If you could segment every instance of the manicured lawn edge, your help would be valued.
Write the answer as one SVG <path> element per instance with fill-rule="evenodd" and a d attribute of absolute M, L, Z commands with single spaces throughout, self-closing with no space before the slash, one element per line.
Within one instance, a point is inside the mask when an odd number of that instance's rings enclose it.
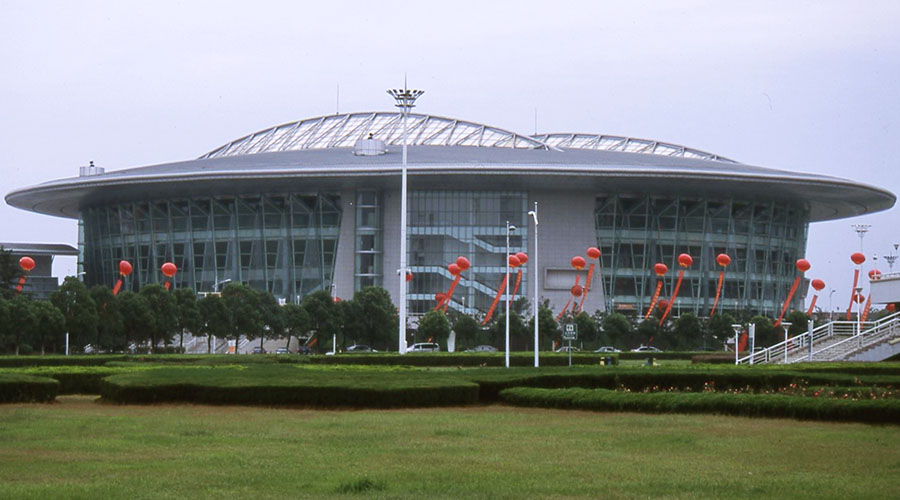
<path fill-rule="evenodd" d="M 657 413 L 693 413 L 718 414 L 738 416 L 875 423 L 900 424 L 900 401 L 892 400 L 854 401 L 839 399 L 798 397 L 766 394 L 667 393 L 632 393 L 598 389 L 571 388 L 567 389 L 549 389 L 518 387 L 501 391 L 500 398 L 504 403 L 517 406 L 600 411 Z"/>

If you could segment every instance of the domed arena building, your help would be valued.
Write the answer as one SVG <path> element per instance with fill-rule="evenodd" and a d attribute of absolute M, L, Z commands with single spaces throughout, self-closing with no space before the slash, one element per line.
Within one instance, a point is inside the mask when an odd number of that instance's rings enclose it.
<path fill-rule="evenodd" d="M 408 303 L 412 316 L 423 314 L 435 306 L 435 294 L 447 290 L 453 278 L 446 266 L 461 255 L 470 260 L 448 307 L 480 317 L 490 308 L 505 273 L 507 223 L 516 226 L 509 234 L 510 251 L 529 254 L 517 295 L 532 298 L 536 279 L 539 293 L 558 313 L 568 301 L 577 275 L 583 285 L 587 270 L 575 271 L 569 261 L 578 254 L 597 267 L 582 310 L 646 310 L 658 279 L 652 268 L 657 261 L 668 265 L 663 294 L 671 294 L 681 252 L 693 256 L 679 294 L 677 309 L 706 316 L 714 300 L 719 270 L 715 256 L 726 252 L 731 258 L 718 310 L 747 309 L 770 315 L 777 314 L 796 274 L 793 262 L 804 256 L 808 224 L 886 210 L 895 204 L 895 195 L 881 188 L 845 179 L 752 166 L 695 149 L 657 141 L 582 133 L 560 133 L 529 136 L 459 119 L 412 113 L 408 115 L 408 168 L 407 253 L 410 272 Z M 79 262 L 87 285 L 115 283 L 120 259 L 132 261 L 134 269 L 125 286 L 131 289 L 162 281 L 160 266 L 169 260 L 179 266 L 174 285 L 211 293 L 229 281 L 241 281 L 292 303 L 321 288 L 347 298 L 366 285 L 380 285 L 399 299 L 402 113 L 367 112 L 324 116 L 276 126 L 227 143 L 196 159 L 106 172 L 96 167 L 82 167 L 81 175 L 14 190 L 5 197 L 8 204 L 25 210 L 80 220 Z M 585 257 L 589 246 L 603 251 L 598 262 Z M 527 213 L 537 210 L 539 224 Z"/>

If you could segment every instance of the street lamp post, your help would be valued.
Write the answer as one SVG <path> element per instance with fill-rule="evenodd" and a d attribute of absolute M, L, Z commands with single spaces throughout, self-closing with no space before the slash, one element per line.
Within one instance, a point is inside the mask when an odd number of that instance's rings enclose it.
<path fill-rule="evenodd" d="M 510 233 L 516 231 L 516 226 L 510 224 L 509 221 L 506 221 L 506 260 L 505 287 L 506 291 L 505 304 L 506 308 L 505 319 L 505 367 L 510 368 L 510 328 L 509 324 L 510 320 L 510 291 L 509 287 L 510 267 Z"/>
<path fill-rule="evenodd" d="M 865 235 L 872 226 L 869 224 L 852 224 L 851 227 L 858 233 L 860 240 L 860 252 L 863 252 L 863 239 Z"/>
<path fill-rule="evenodd" d="M 833 296 L 836 291 L 833 287 L 830 291 L 829 296 L 829 321 L 832 322 L 834 321 L 833 297 Z"/>
<path fill-rule="evenodd" d="M 855 293 L 853 298 L 857 305 L 857 325 L 856 334 L 859 335 L 861 334 L 861 319 L 862 313 L 861 315 L 862 302 L 861 297 L 862 287 L 855 287 Z"/>
<path fill-rule="evenodd" d="M 400 229 L 400 266 L 399 281 L 400 285 L 399 302 L 399 317 L 398 350 L 401 355 L 406 353 L 407 289 L 407 283 L 405 279 L 407 272 L 407 237 L 406 233 L 407 217 L 407 119 L 410 109 L 415 106 L 415 101 L 425 92 L 421 90 L 408 90 L 404 81 L 404 89 L 390 89 L 386 92 L 396 100 L 396 107 L 401 109 L 403 124 L 402 164 L 401 173 L 401 206 Z"/>
<path fill-rule="evenodd" d="M 735 334 L 734 339 L 735 363 L 737 366 L 739 359 L 739 351 L 738 346 L 740 333 L 744 325 L 738 324 L 732 324 L 731 326 L 733 329 Z"/>
<path fill-rule="evenodd" d="M 783 322 L 782 325 L 784 329 L 784 363 L 787 364 L 788 358 L 788 333 L 789 327 L 793 324 L 789 322 Z"/>
<path fill-rule="evenodd" d="M 892 252 L 888 255 L 883 256 L 888 263 L 889 267 L 889 272 L 892 273 L 893 271 L 893 265 L 899 257 Z M 895 244 L 893 245 L 895 252 L 900 244 Z"/>
<path fill-rule="evenodd" d="M 539 289 L 538 278 L 539 274 L 538 259 L 538 204 L 535 200 L 534 205 L 534 210 L 527 213 L 532 216 L 534 223 L 534 235 L 533 266 L 534 274 L 533 318 L 534 328 L 534 366 L 539 368 L 539 327 L 538 320 L 539 298 Z"/>

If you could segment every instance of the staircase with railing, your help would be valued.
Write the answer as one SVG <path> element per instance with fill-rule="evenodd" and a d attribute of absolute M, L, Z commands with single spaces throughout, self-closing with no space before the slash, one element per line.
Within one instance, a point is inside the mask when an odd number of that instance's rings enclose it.
<path fill-rule="evenodd" d="M 895 350 L 900 350 L 900 311 L 875 321 L 858 323 L 851 321 L 834 321 L 822 325 L 769 347 L 750 354 L 737 360 L 736 364 L 748 364 L 773 363 L 785 364 L 808 361 L 834 361 L 857 359 L 861 353 L 868 352 L 870 357 L 864 359 L 874 361 L 892 356 Z M 879 347 L 888 344 L 889 348 Z"/>

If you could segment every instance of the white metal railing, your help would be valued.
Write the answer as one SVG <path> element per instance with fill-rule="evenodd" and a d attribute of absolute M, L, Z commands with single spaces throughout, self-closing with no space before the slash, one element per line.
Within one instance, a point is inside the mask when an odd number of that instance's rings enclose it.
<path fill-rule="evenodd" d="M 735 364 L 784 363 L 790 363 L 821 358 L 829 352 L 840 352 L 849 347 L 856 350 L 872 345 L 889 336 L 900 333 L 900 311 L 873 322 L 837 321 L 830 322 L 764 349 L 750 354 L 737 360 Z"/>

